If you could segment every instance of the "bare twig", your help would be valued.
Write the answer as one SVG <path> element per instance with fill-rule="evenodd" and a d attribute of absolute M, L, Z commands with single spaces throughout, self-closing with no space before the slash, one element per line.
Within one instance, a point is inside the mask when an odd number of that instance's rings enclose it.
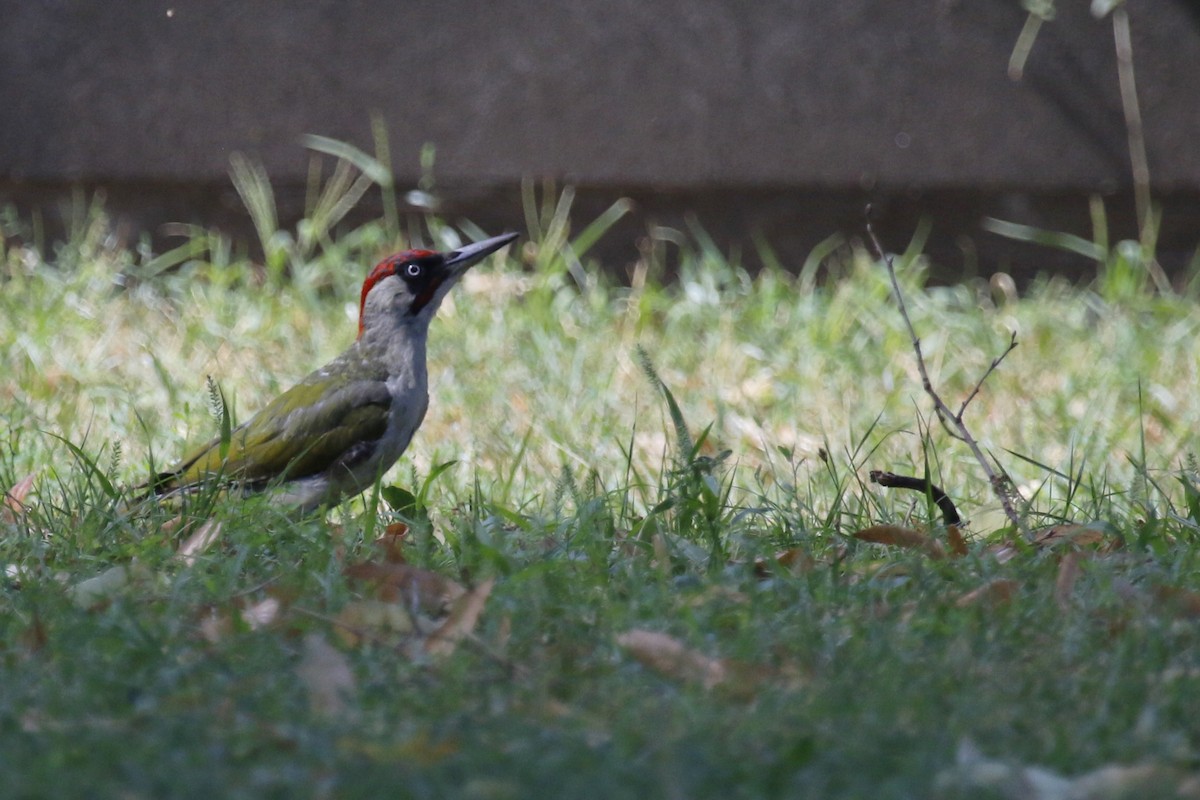
<path fill-rule="evenodd" d="M 900 488 L 916 490 L 927 493 L 942 512 L 944 525 L 961 525 L 961 518 L 953 502 L 941 488 L 927 479 L 901 475 L 885 471 L 873 470 L 868 474 L 871 481 L 886 488 Z"/>
<path fill-rule="evenodd" d="M 994 370 L 998 367 L 1005 357 L 1017 347 L 1017 342 L 1016 333 L 1012 331 L 1010 342 L 1005 351 L 995 358 L 992 361 L 988 368 L 973 389 L 962 403 L 957 413 L 954 418 L 956 422 L 961 423 L 964 414 L 969 404 L 980 391 L 984 383 Z"/>
<path fill-rule="evenodd" d="M 866 229 L 878 257 L 886 266 L 899 309 L 910 336 L 912 346 L 916 355 L 918 369 L 923 388 L 932 400 L 939 419 L 956 433 L 956 437 L 967 445 L 984 472 L 1007 517 L 1020 532 L 1028 534 L 1028 530 L 1013 504 L 1006 486 L 1007 479 L 999 473 L 983 452 L 963 420 L 962 415 L 968 403 L 980 389 L 978 384 L 962 405 L 958 414 L 954 414 L 932 385 L 921 347 L 921 343 L 910 318 L 899 284 L 892 256 L 887 254 L 878 238 L 870 221 L 871 210 L 868 205 Z M 993 362 L 979 383 L 980 385 L 1016 345 L 1015 333 L 1007 350 Z"/>

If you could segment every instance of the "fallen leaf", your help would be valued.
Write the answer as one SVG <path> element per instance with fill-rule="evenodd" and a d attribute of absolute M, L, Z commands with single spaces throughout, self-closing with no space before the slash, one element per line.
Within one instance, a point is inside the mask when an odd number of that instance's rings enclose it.
<path fill-rule="evenodd" d="M 0 522 L 11 524 L 16 524 L 20 516 L 26 513 L 25 501 L 33 485 L 36 473 L 31 473 L 16 483 L 5 494 L 3 503 L 0 507 Z"/>
<path fill-rule="evenodd" d="M 243 629 L 253 631 L 261 629 L 276 622 L 283 608 L 283 603 L 275 596 L 267 596 L 262 600 L 239 609 L 235 608 L 231 610 L 213 607 L 206 610 L 198 623 L 199 632 L 206 641 L 215 644 L 231 635 L 238 629 L 234 619 L 239 619 Z"/>
<path fill-rule="evenodd" d="M 760 556 L 755 559 L 753 567 L 755 576 L 760 579 L 765 579 L 773 573 L 772 565 L 775 565 L 794 575 L 806 574 L 816 567 L 817 561 L 812 555 L 802 548 L 794 547 L 775 553 L 774 558 L 768 559 Z"/>
<path fill-rule="evenodd" d="M 1060 609 L 1065 611 L 1070 607 L 1071 595 L 1081 571 L 1081 562 L 1086 555 L 1079 551 L 1072 550 L 1064 555 L 1060 562 L 1055 584 L 1054 597 L 1056 603 Z"/>
<path fill-rule="evenodd" d="M 958 525 L 951 525 L 947 526 L 947 539 L 951 553 L 957 556 L 965 556 L 969 553 L 966 541 Z"/>
<path fill-rule="evenodd" d="M 216 644 L 228 638 L 233 632 L 233 623 L 230 616 L 215 607 L 208 609 L 196 626 L 202 638 L 210 644 Z"/>
<path fill-rule="evenodd" d="M 1169 606 L 1180 616 L 1191 618 L 1200 617 L 1200 594 L 1192 590 L 1159 584 L 1154 586 L 1152 590 L 1154 599 L 1156 602 Z"/>
<path fill-rule="evenodd" d="M 1008 544 L 1003 545 L 987 547 L 987 550 L 995 559 L 998 564 L 1003 564 L 1013 559 L 1020 554 L 1021 549 Z"/>
<path fill-rule="evenodd" d="M 852 534 L 854 538 L 864 541 L 910 549 L 920 549 L 933 559 L 940 559 L 946 556 L 945 550 L 940 543 L 926 534 L 913 528 L 891 525 L 875 525 L 859 530 Z"/>
<path fill-rule="evenodd" d="M 436 656 L 446 656 L 452 653 L 459 642 L 473 631 L 484 608 L 495 583 L 495 579 L 489 579 L 474 587 L 455 601 L 449 616 L 442 625 L 429 636 L 425 643 L 426 652 Z"/>
<path fill-rule="evenodd" d="M 956 600 L 955 605 L 960 608 L 964 608 L 980 604 L 999 605 L 1010 602 L 1014 597 L 1019 586 L 1017 581 L 1010 579 L 994 579 L 962 595 Z"/>
<path fill-rule="evenodd" d="M 241 612 L 241 618 L 250 630 L 257 630 L 270 625 L 276 621 L 283 606 L 280 600 L 273 596 L 269 596 L 258 602 L 244 608 Z"/>
<path fill-rule="evenodd" d="M 309 633 L 304 637 L 301 660 L 296 669 L 296 674 L 306 690 L 311 708 L 317 715 L 331 718 L 344 716 L 348 708 L 348 702 L 353 699 L 357 691 L 352 668 L 346 656 L 334 647 L 320 633 Z"/>
<path fill-rule="evenodd" d="M 384 533 L 375 539 L 374 545 L 382 552 L 385 563 L 404 564 L 406 560 L 402 550 L 404 541 L 409 529 L 408 525 L 402 522 L 393 522 L 387 526 Z"/>
<path fill-rule="evenodd" d="M 160 527 L 160 531 L 167 534 L 174 534 L 185 529 L 185 517 L 180 514 L 162 523 Z"/>
<path fill-rule="evenodd" d="M 203 553 L 219 539 L 223 528 L 223 523 L 210 519 L 202 523 L 185 541 L 180 547 L 176 555 L 187 566 L 191 566 L 195 563 L 197 556 Z"/>
<path fill-rule="evenodd" d="M 348 566 L 342 571 L 348 578 L 371 584 L 376 598 L 387 602 L 402 603 L 432 616 L 439 616 L 445 613 L 448 606 L 464 594 L 466 590 L 461 584 L 440 574 L 401 563 L 367 561 Z"/>
<path fill-rule="evenodd" d="M 709 657 L 687 646 L 679 640 L 664 633 L 643 629 L 634 629 L 617 635 L 616 642 L 642 664 L 663 676 L 688 683 L 697 683 L 708 689 L 718 686 L 728 678 L 728 671 L 723 661 Z"/>
<path fill-rule="evenodd" d="M 383 641 L 392 643 L 408 637 L 416 631 L 415 617 L 409 609 L 400 604 L 371 600 L 350 602 L 337 614 L 335 631 L 341 640 L 349 646 L 358 646 L 368 641 Z"/>
<path fill-rule="evenodd" d="M 1097 523 L 1090 524 L 1063 524 L 1036 532 L 1032 542 L 1034 546 L 1043 549 L 1058 547 L 1066 545 L 1076 548 L 1095 547 L 1106 551 L 1119 548 L 1120 540 L 1113 536 L 1101 525 Z"/>

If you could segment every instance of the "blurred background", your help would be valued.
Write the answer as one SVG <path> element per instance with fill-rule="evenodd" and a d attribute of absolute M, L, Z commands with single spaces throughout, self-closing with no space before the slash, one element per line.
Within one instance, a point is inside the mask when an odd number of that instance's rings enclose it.
<path fill-rule="evenodd" d="M 262 163 L 271 178 L 284 224 L 303 215 L 312 158 L 301 137 L 313 134 L 349 143 L 377 156 L 383 131 L 395 184 L 415 214 L 431 208 L 451 221 L 468 218 L 489 232 L 523 228 L 522 185 L 576 186 L 577 218 L 589 220 L 623 196 L 634 208 L 596 248 L 606 264 L 619 271 L 634 261 L 652 227 L 704 232 L 725 252 L 750 267 L 771 259 L 796 265 L 833 233 L 860 237 L 864 205 L 873 203 L 888 246 L 902 250 L 924 218 L 930 225 L 926 247 L 940 279 L 1052 270 L 1085 277 L 1096 265 L 1082 254 L 1020 241 L 984 227 L 987 217 L 1094 239 L 1095 197 L 1102 198 L 1110 240 L 1140 237 L 1135 182 L 1154 194 L 1157 259 L 1170 273 L 1194 261 L 1200 236 L 1200 6 L 1192 0 L 1158 0 L 1130 5 L 1126 97 L 1122 96 L 1121 32 L 1110 3 L 1060 0 L 1056 5 L 1014 0 L 804 0 L 675 0 L 500 4 L 470 0 L 320 0 L 283 4 L 271 0 L 98 2 L 0 0 L 0 108 L 0 204 L 37 217 L 47 233 L 67 222 L 69 197 L 101 191 L 118 236 L 165 238 L 176 221 L 250 234 L 251 221 L 228 176 L 235 152 Z M 378 195 L 368 192 L 355 214 L 379 215 Z"/>

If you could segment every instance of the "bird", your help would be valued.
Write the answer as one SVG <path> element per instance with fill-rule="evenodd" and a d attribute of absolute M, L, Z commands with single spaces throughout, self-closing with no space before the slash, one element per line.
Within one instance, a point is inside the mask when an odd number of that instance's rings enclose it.
<path fill-rule="evenodd" d="M 218 437 L 187 454 L 176 466 L 153 477 L 144 487 L 147 495 L 162 497 L 194 492 L 207 485 L 236 486 L 246 494 L 267 492 L 272 501 L 306 513 L 333 506 L 373 485 L 403 454 L 424 419 L 428 406 L 427 340 L 429 326 L 443 298 L 471 266 L 517 239 L 517 233 L 508 233 L 444 252 L 412 248 L 384 258 L 367 274 L 361 289 L 357 338 L 345 351 L 286 391 L 224 437 Z"/>

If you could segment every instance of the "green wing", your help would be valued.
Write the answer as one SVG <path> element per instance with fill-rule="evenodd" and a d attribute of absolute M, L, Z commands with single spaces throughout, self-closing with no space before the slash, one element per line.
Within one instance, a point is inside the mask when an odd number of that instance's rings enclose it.
<path fill-rule="evenodd" d="M 340 464 L 349 467 L 369 456 L 386 430 L 392 398 L 384 380 L 357 380 L 333 392 L 328 392 L 328 383 L 317 372 L 278 397 L 252 418 L 232 432 L 226 457 L 222 460 L 220 437 L 190 453 L 173 471 L 159 475 L 154 488 L 161 493 L 217 478 L 248 483 L 265 483 L 277 478 L 297 479 L 320 473 Z"/>

